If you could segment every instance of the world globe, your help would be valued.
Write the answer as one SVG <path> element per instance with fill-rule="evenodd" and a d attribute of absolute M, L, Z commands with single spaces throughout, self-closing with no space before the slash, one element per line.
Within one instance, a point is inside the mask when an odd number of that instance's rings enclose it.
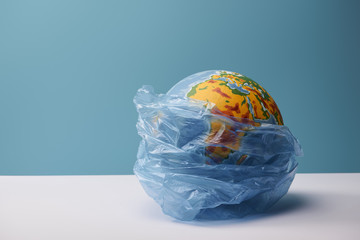
<path fill-rule="evenodd" d="M 167 94 L 199 100 L 212 104 L 211 112 L 214 114 L 225 116 L 236 122 L 250 124 L 254 126 L 259 126 L 264 123 L 270 124 L 283 125 L 283 120 L 279 109 L 274 100 L 266 90 L 255 81 L 245 76 L 235 72 L 220 70 L 212 70 L 194 74 L 180 81 L 169 90 Z M 232 125 L 223 123 L 215 119 L 210 122 L 211 125 L 209 134 L 206 140 L 211 145 L 206 148 L 206 155 L 213 161 L 207 161 L 208 164 L 213 163 L 223 163 L 232 154 L 233 150 L 237 150 L 241 148 L 242 143 L 244 136 L 249 129 L 244 128 L 243 131 L 236 131 Z M 236 159 L 235 164 L 240 164 L 248 158 L 248 154 L 243 154 Z"/>
<path fill-rule="evenodd" d="M 295 157 L 302 156 L 302 149 L 298 141 L 284 124 L 280 111 L 274 100 L 264 88 L 249 78 L 235 72 L 220 70 L 213 70 L 194 74 L 178 82 L 165 94 L 156 94 L 152 86 L 144 86 L 137 91 L 134 102 L 139 115 L 137 127 L 141 140 L 134 169 L 135 173 L 147 194 L 160 205 L 164 213 L 180 220 L 225 219 L 236 218 L 265 211 L 286 194 L 294 178 L 298 164 Z"/>

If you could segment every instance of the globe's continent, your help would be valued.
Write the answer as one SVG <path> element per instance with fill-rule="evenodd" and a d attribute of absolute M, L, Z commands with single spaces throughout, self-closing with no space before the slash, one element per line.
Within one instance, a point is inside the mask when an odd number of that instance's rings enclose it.
<path fill-rule="evenodd" d="M 215 104 L 212 110 L 213 114 L 223 115 L 229 117 L 233 120 L 238 122 L 249 123 L 255 126 L 259 126 L 261 122 L 274 124 L 283 125 L 283 120 L 280 112 L 273 98 L 268 94 L 266 90 L 257 83 L 249 78 L 237 73 L 224 71 L 220 71 L 219 74 L 210 75 L 208 79 L 193 86 L 187 94 L 187 97 L 208 102 Z M 211 122 L 211 131 L 206 141 L 213 144 L 206 148 L 206 153 L 215 163 L 220 163 L 230 155 L 233 149 L 239 149 L 242 137 L 246 131 L 234 131 L 233 126 L 225 125 L 221 122 L 215 120 Z M 235 164 L 241 164 L 248 156 L 244 154 Z"/>

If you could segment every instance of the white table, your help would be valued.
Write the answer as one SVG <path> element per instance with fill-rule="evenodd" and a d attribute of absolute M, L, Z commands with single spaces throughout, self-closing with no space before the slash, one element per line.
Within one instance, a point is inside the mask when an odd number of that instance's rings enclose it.
<path fill-rule="evenodd" d="M 78 240 L 143 239 L 194 239 L 203 240 L 214 239 L 218 240 L 245 239 L 339 239 L 343 240 L 360 239 L 360 173 L 354 174 L 297 174 L 288 194 L 282 199 L 266 214 L 239 219 L 222 221 L 200 222 L 183 222 L 175 220 L 163 214 L 159 206 L 145 194 L 135 176 L 0 176 L 0 240 L 70 240 L 74 239 Z"/>

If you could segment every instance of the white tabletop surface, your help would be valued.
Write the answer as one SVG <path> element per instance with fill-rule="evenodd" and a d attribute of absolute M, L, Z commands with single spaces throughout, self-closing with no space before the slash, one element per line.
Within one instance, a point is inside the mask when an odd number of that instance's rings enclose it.
<path fill-rule="evenodd" d="M 247 239 L 335 239 L 339 240 L 360 239 L 360 173 L 354 174 L 297 174 L 288 194 L 283 198 L 266 214 L 239 219 L 222 221 L 194 222 L 183 222 L 175 220 L 163 214 L 159 206 L 150 198 L 146 195 L 135 176 L 0 176 L 0 240 L 70 240 L 74 239 L 78 240 L 143 239 L 187 239 L 212 239 L 216 240 Z"/>

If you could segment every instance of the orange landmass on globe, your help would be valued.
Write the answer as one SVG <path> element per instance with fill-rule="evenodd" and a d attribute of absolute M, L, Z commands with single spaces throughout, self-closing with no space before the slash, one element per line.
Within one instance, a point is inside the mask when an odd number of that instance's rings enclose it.
<path fill-rule="evenodd" d="M 277 125 L 283 125 L 283 120 L 280 112 L 274 100 L 267 92 L 267 91 L 254 81 L 246 77 L 236 73 L 232 74 L 224 72 L 217 75 L 212 75 L 211 79 L 202 82 L 192 87 L 187 96 L 191 98 L 213 103 L 216 106 L 212 109 L 213 113 L 230 117 L 235 121 L 242 122 L 250 121 L 253 126 L 259 126 L 261 120 L 268 120 L 272 114 Z M 226 126 L 216 121 L 211 121 L 211 131 L 206 141 L 213 144 L 218 144 L 225 147 L 212 146 L 205 149 L 215 162 L 220 162 L 229 155 L 232 149 L 239 149 L 241 142 L 241 138 L 244 134 L 244 132 L 235 131 L 231 126 Z M 247 158 L 243 156 L 236 162 L 239 164 Z"/>

